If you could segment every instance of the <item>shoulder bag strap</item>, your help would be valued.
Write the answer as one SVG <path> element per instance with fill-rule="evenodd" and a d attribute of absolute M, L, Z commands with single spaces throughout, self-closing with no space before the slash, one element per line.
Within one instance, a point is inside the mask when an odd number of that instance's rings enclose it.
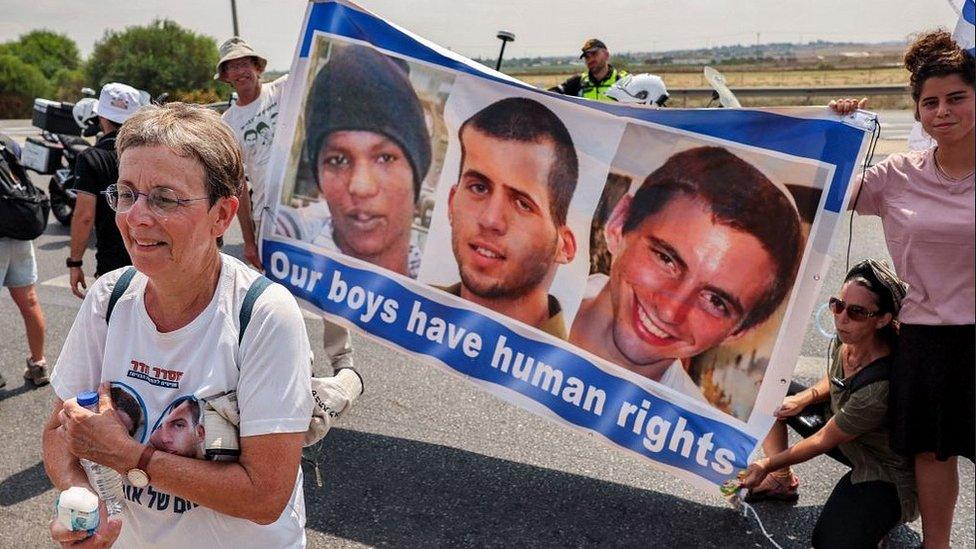
<path fill-rule="evenodd" d="M 135 268 L 130 266 L 126 270 L 118 279 L 112 291 L 106 312 L 105 322 L 108 324 L 114 308 L 117 302 L 121 297 L 129 286 L 134 276 L 137 272 Z"/>

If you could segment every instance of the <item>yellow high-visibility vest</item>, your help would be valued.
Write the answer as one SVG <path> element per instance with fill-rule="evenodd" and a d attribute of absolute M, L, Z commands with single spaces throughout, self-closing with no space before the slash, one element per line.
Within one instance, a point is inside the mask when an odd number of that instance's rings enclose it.
<path fill-rule="evenodd" d="M 588 99 L 600 101 L 613 101 L 605 94 L 616 81 L 630 74 L 626 71 L 613 68 L 608 77 L 601 82 L 595 84 L 591 79 L 588 71 L 582 73 L 581 76 L 579 96 Z"/>

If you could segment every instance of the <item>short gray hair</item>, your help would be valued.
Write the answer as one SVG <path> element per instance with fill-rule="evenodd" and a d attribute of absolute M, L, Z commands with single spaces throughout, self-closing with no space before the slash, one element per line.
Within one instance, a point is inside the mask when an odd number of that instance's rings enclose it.
<path fill-rule="evenodd" d="M 151 105 L 142 108 L 122 125 L 117 136 L 116 149 L 120 159 L 127 149 L 139 147 L 165 146 L 181 157 L 191 157 L 197 160 L 204 168 L 208 196 L 212 205 L 220 198 L 240 195 L 244 181 L 244 170 L 241 151 L 233 133 L 216 112 L 200 106 L 177 102 L 159 106 Z"/>

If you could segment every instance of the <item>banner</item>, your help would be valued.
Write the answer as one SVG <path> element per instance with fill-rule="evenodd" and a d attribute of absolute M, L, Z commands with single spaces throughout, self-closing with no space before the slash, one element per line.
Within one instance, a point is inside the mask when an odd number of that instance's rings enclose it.
<path fill-rule="evenodd" d="M 953 37 L 960 47 L 966 50 L 972 55 L 976 56 L 976 0 L 951 0 L 954 9 L 959 15 L 959 19 L 953 32 Z"/>
<path fill-rule="evenodd" d="M 787 388 L 830 250 L 874 125 L 873 117 L 860 112 L 843 120 L 821 108 L 762 110 L 653 109 L 588 101 L 542 91 L 459 56 L 347 2 L 310 3 L 275 133 L 270 195 L 281 197 L 262 224 L 262 256 L 268 277 L 287 287 L 308 307 L 414 357 L 431 362 L 520 407 L 589 434 L 711 490 L 743 468 L 768 428 Z"/>

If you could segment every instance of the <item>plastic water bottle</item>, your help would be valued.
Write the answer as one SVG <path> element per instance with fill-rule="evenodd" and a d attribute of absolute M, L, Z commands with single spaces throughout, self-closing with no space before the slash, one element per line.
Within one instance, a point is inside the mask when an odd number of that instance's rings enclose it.
<path fill-rule="evenodd" d="M 90 482 L 95 489 L 99 497 L 105 504 L 109 516 L 121 514 L 124 507 L 124 497 L 122 487 L 122 476 L 113 468 L 84 459 L 79 460 L 86 471 Z M 77 401 L 79 405 L 94 412 L 98 412 L 98 406 L 99 396 L 97 392 L 87 391 L 77 395 Z"/>

